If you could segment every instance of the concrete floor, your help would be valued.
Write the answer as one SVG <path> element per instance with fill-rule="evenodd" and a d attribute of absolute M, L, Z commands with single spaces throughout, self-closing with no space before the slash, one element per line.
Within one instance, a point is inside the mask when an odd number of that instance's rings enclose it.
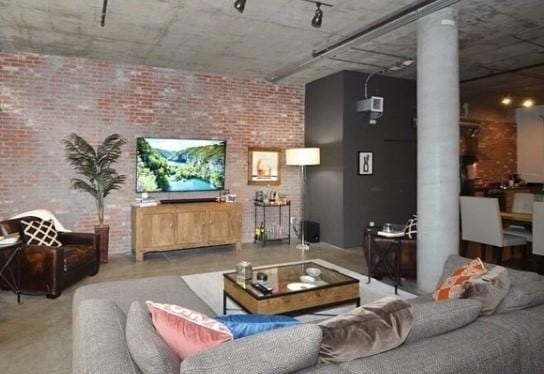
<path fill-rule="evenodd" d="M 320 258 L 351 270 L 366 274 L 367 268 L 361 248 L 341 249 L 326 244 L 321 243 L 312 245 L 310 252 L 302 252 L 288 245 L 262 247 L 248 244 L 239 253 L 231 248 L 217 247 L 148 255 L 143 263 L 136 263 L 132 255 L 122 255 L 110 256 L 110 262 L 102 266 L 96 277 L 88 277 L 63 292 L 61 296 L 53 301 L 41 296 L 23 296 L 21 305 L 17 305 L 15 295 L 7 291 L 0 292 L 0 374 L 25 374 L 32 373 L 65 374 L 71 373 L 72 340 L 71 329 L 71 305 L 74 292 L 77 287 L 87 284 L 113 280 L 148 277 L 159 275 L 183 275 L 231 269 L 242 260 L 249 260 L 254 266 L 309 259 Z"/>

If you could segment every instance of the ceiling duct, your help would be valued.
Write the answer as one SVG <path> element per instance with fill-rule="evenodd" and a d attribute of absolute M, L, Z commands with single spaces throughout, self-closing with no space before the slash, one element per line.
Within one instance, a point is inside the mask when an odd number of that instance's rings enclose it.
<path fill-rule="evenodd" d="M 460 121 L 461 135 L 464 139 L 465 143 L 465 148 L 463 154 L 462 153 L 463 164 L 467 165 L 479 161 L 492 160 L 486 154 L 482 153 L 479 149 L 479 136 L 482 126 L 485 122 L 465 118 L 461 118 Z"/>
<path fill-rule="evenodd" d="M 312 57 L 309 59 L 284 68 L 265 78 L 272 82 L 277 82 L 305 69 L 324 58 L 333 53 L 337 54 L 352 47 L 375 39 L 390 32 L 405 26 L 417 20 L 417 19 L 453 5 L 463 0 L 419 0 L 413 4 L 406 6 L 383 17 L 369 24 L 350 35 L 334 43 L 312 53 Z"/>

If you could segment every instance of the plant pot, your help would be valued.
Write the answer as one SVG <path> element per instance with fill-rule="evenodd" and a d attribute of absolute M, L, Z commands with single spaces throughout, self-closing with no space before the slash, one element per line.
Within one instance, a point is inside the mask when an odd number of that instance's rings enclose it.
<path fill-rule="evenodd" d="M 108 263 L 109 238 L 109 229 L 110 229 L 109 225 L 101 225 L 100 227 L 98 224 L 95 228 L 95 237 L 96 243 L 100 256 L 100 263 Z"/>

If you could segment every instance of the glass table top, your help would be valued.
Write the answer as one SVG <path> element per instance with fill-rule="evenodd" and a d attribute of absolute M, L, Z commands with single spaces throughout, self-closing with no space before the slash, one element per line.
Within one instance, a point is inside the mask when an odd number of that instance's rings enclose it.
<path fill-rule="evenodd" d="M 297 264 L 266 267 L 265 268 L 253 269 L 251 280 L 241 280 L 237 279 L 236 272 L 231 272 L 223 274 L 224 277 L 232 281 L 251 295 L 256 298 L 263 298 L 283 296 L 291 294 L 319 289 L 323 289 L 336 286 L 359 282 L 359 280 L 346 275 L 334 270 L 312 262 L 305 262 Z M 257 282 L 257 273 L 262 273 L 266 274 L 268 279 L 264 284 L 271 288 L 273 293 L 269 294 L 264 293 L 252 285 Z M 321 273 L 318 277 L 311 277 L 306 273 L 308 268 L 320 269 Z"/>

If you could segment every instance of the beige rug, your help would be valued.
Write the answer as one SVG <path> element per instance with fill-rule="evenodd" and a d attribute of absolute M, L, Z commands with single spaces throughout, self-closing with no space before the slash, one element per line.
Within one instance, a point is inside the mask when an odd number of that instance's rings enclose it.
<path fill-rule="evenodd" d="M 222 271 L 182 276 L 182 278 L 197 295 L 208 304 L 213 311 L 218 315 L 222 315 L 223 305 L 223 274 L 234 270 L 227 270 Z M 360 296 L 362 305 L 382 298 L 388 296 L 395 296 L 393 287 L 373 278 L 369 284 L 367 276 L 338 266 L 324 260 L 318 259 L 308 260 L 323 266 L 336 270 L 349 276 L 360 280 Z M 316 313 L 298 316 L 296 318 L 302 321 L 310 321 L 324 318 L 333 315 L 337 315 L 348 311 L 355 308 L 355 304 L 345 304 L 347 305 L 322 310 Z M 227 299 L 227 314 L 245 314 L 232 300 Z M 404 299 L 409 299 L 417 296 L 399 289 L 397 297 Z M 299 261 L 282 264 L 283 265 L 300 263 L 307 261 Z M 257 267 L 254 270 L 261 268 Z"/>

